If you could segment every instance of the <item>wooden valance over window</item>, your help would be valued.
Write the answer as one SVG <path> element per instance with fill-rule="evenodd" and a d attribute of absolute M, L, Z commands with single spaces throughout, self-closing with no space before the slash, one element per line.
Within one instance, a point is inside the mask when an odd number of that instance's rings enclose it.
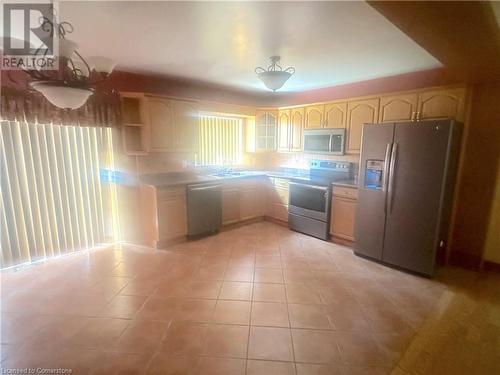
<path fill-rule="evenodd" d="M 120 125 L 121 111 L 120 98 L 118 93 L 95 93 L 90 97 L 85 105 L 78 109 L 74 110 L 67 110 L 58 108 L 53 105 L 39 93 L 10 87 L 1 87 L 1 99 L 0 118 L 4 120 L 34 123 L 64 125 L 98 127 L 112 127 Z"/>

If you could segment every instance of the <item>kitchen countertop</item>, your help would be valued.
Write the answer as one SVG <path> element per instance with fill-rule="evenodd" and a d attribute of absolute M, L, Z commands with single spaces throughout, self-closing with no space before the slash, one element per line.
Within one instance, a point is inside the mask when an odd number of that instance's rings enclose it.
<path fill-rule="evenodd" d="M 179 186 L 193 184 L 198 184 L 219 181 L 226 181 L 257 177 L 270 177 L 281 178 L 298 181 L 305 181 L 309 180 L 309 176 L 302 174 L 273 171 L 243 171 L 239 174 L 222 176 L 199 174 L 175 173 L 165 173 L 144 175 L 139 178 L 141 182 L 148 185 L 152 185 L 158 188 Z M 342 180 L 331 184 L 335 186 L 341 186 L 357 188 L 357 183 L 353 180 Z"/>

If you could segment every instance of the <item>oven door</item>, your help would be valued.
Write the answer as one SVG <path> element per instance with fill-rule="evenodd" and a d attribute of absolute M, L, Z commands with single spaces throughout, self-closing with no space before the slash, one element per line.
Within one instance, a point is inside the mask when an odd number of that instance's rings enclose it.
<path fill-rule="evenodd" d="M 290 182 L 289 187 L 290 191 L 289 200 L 289 209 L 290 213 L 307 217 L 326 222 L 328 221 L 330 195 L 330 191 L 328 187 L 322 186 L 299 183 Z"/>

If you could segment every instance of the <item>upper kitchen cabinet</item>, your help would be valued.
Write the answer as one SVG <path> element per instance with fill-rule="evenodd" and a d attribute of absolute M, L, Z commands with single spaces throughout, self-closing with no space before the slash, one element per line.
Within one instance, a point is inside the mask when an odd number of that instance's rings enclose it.
<path fill-rule="evenodd" d="M 278 111 L 274 110 L 259 110 L 256 112 L 255 123 L 253 124 L 249 121 L 247 121 L 247 138 L 251 141 L 247 145 L 247 152 L 257 152 L 276 151 L 277 137 Z"/>
<path fill-rule="evenodd" d="M 148 104 L 151 132 L 151 151 L 166 152 L 175 150 L 176 143 L 175 138 L 174 111 L 171 101 L 163 98 L 149 97 L 148 100 Z"/>
<path fill-rule="evenodd" d="M 280 110 L 278 117 L 278 143 L 277 147 L 278 151 L 289 151 L 290 145 L 290 110 Z"/>
<path fill-rule="evenodd" d="M 412 93 L 410 94 L 404 94 L 381 97 L 380 101 L 379 122 L 411 121 L 415 119 L 415 115 L 417 111 L 418 93 Z"/>
<path fill-rule="evenodd" d="M 303 138 L 304 116 L 304 108 L 295 108 L 290 110 L 290 150 L 296 152 L 302 150 Z"/>
<path fill-rule="evenodd" d="M 324 126 L 327 128 L 346 128 L 347 108 L 347 102 L 335 102 L 329 103 L 324 106 Z"/>
<path fill-rule="evenodd" d="M 379 98 L 371 98 L 373 99 L 354 100 L 348 102 L 347 125 L 347 145 L 346 149 L 347 153 L 359 154 L 360 150 L 362 131 L 362 125 L 365 123 L 376 123 L 378 119 L 379 105 Z"/>
<path fill-rule="evenodd" d="M 124 153 L 127 155 L 145 155 L 149 149 L 149 121 L 146 98 L 142 93 L 121 93 L 122 119 L 122 141 Z"/>
<path fill-rule="evenodd" d="M 446 89 L 440 89 L 424 91 L 419 94 L 418 101 L 417 120 L 435 119 L 444 118 L 453 118 L 459 121 L 464 121 L 465 113 L 465 106 L 466 88 L 451 88 Z"/>
<path fill-rule="evenodd" d="M 307 106 L 305 109 L 305 129 L 315 129 L 323 127 L 324 115 L 324 105 L 316 105 L 314 106 Z"/>
<path fill-rule="evenodd" d="M 176 143 L 175 147 L 177 151 L 190 152 L 196 151 L 198 144 L 198 111 L 195 103 L 186 101 L 173 101 L 174 109 L 174 119 L 176 135 Z"/>
<path fill-rule="evenodd" d="M 302 135 L 304 119 L 304 108 L 295 108 L 288 110 L 280 110 L 278 118 L 278 151 L 287 152 L 294 152 L 302 150 Z"/>
<path fill-rule="evenodd" d="M 195 102 L 171 100 L 157 97 L 149 97 L 148 102 L 151 131 L 151 151 L 164 152 L 178 151 L 189 152 L 196 150 L 198 139 L 198 114 Z"/>

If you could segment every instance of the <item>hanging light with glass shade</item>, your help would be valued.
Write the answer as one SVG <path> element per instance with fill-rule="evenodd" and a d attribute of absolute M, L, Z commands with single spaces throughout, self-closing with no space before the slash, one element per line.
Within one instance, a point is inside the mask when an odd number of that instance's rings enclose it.
<path fill-rule="evenodd" d="M 255 71 L 259 79 L 264 83 L 266 87 L 274 91 L 280 89 L 284 84 L 295 72 L 295 67 L 290 67 L 283 69 L 279 64 L 280 56 L 270 56 L 271 63 L 267 69 L 267 70 L 261 67 L 257 67 Z"/>
<path fill-rule="evenodd" d="M 94 92 L 96 84 L 105 80 L 114 69 L 116 62 L 108 58 L 95 56 L 86 59 L 77 51 L 78 45 L 73 41 L 66 38 L 66 34 L 73 32 L 73 26 L 68 22 L 58 23 L 41 16 L 41 29 L 52 38 L 56 36 L 59 41 L 59 52 L 56 57 L 59 65 L 57 70 L 27 69 L 23 70 L 31 77 L 30 85 L 33 89 L 41 93 L 54 106 L 65 109 L 77 109 L 84 105 L 88 99 Z M 48 53 L 41 47 L 36 50 L 35 55 L 41 56 Z"/>

